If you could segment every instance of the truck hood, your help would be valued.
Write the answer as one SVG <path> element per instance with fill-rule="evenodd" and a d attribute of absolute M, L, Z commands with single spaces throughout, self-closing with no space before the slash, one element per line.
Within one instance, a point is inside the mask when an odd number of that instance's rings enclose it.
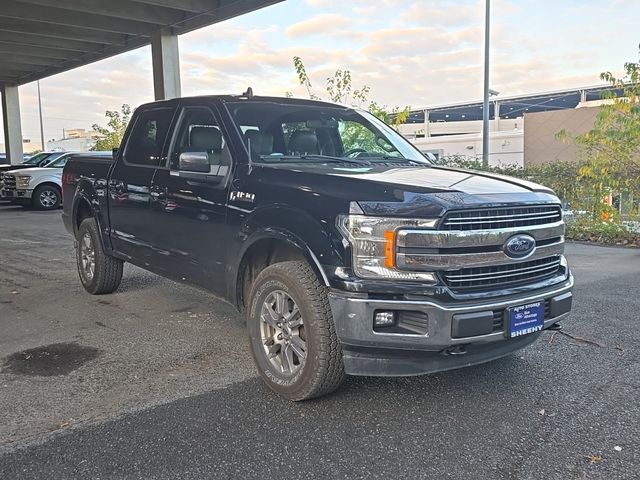
<path fill-rule="evenodd" d="M 20 176 L 21 175 L 28 175 L 33 176 L 44 173 L 51 175 L 62 174 L 62 168 L 57 168 L 35 167 L 27 168 L 11 171 L 11 174 Z"/>
<path fill-rule="evenodd" d="M 254 170 L 259 182 L 283 189 L 303 191 L 311 195 L 310 201 L 327 201 L 340 200 L 349 203 L 355 200 L 366 214 L 420 217 L 441 216 L 446 210 L 453 209 L 539 203 L 560 203 L 550 189 L 528 181 L 490 173 L 430 166 L 395 166 L 391 164 L 369 166 L 349 165 L 327 165 L 319 164 L 297 165 L 258 164 Z"/>
<path fill-rule="evenodd" d="M 399 186 L 442 191 L 457 191 L 472 194 L 484 194 L 519 193 L 536 191 L 551 192 L 550 189 L 534 183 L 502 175 L 466 170 L 438 167 L 409 167 L 380 169 L 349 167 L 340 169 L 334 168 L 334 175 L 347 176 L 351 178 Z"/>

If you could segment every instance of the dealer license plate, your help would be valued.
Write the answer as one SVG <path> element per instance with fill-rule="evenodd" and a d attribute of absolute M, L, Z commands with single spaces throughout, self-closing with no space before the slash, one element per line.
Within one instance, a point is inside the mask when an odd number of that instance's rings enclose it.
<path fill-rule="evenodd" d="M 544 302 L 536 302 L 529 304 L 510 308 L 507 310 L 508 324 L 507 335 L 511 338 L 536 332 L 542 330 L 544 323 Z"/>

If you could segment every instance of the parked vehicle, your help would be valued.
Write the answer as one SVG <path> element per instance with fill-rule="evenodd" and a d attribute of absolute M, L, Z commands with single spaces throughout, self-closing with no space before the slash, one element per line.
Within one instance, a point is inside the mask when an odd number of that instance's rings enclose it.
<path fill-rule="evenodd" d="M 262 378 L 271 389 L 294 401 L 325 395 L 339 386 L 345 374 L 394 376 L 422 374 L 473 365 L 502 357 L 535 341 L 543 329 L 552 328 L 571 311 L 573 279 L 564 256 L 564 227 L 559 199 L 546 187 L 504 176 L 434 166 L 398 133 L 366 111 L 314 101 L 243 95 L 176 99 L 148 104 L 137 109 L 115 158 L 73 157 L 63 170 L 64 224 L 77 240 L 77 263 L 81 284 L 92 294 L 114 293 L 120 283 L 125 261 L 167 277 L 208 289 L 245 313 L 252 352 Z"/>
<path fill-rule="evenodd" d="M 2 174 L 2 184 L 0 194 L 0 198 L 10 200 L 15 203 L 32 206 L 37 209 L 48 210 L 59 208 L 62 200 L 61 182 L 62 170 L 67 161 L 75 152 L 56 152 L 50 154 L 39 162 L 45 166 L 18 169 Z"/>
<path fill-rule="evenodd" d="M 4 164 L 0 165 L 0 178 L 4 172 L 26 168 L 29 168 L 43 166 L 47 163 L 50 163 L 52 160 L 65 153 L 66 152 L 42 152 L 37 154 L 36 154 L 19 164 Z"/>

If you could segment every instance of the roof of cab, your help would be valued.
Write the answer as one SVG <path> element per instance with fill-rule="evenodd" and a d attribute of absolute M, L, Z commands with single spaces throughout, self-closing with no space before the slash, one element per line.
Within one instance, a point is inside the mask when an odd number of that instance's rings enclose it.
<path fill-rule="evenodd" d="M 198 96 L 183 97 L 146 103 L 139 106 L 138 109 L 146 109 L 164 106 L 174 106 L 181 100 L 191 101 L 196 100 L 207 102 L 234 103 L 241 102 L 258 102 L 313 106 L 339 108 L 350 108 L 350 107 L 340 104 L 315 100 L 287 97 L 234 95 L 202 95 Z"/>

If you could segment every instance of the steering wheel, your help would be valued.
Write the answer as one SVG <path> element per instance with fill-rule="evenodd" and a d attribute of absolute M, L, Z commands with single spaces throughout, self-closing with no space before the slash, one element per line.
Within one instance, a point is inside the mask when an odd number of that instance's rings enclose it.
<path fill-rule="evenodd" d="M 344 156 L 347 157 L 355 157 L 359 156 L 357 154 L 363 153 L 367 153 L 368 152 L 364 149 L 360 148 L 353 148 L 344 153 Z"/>

